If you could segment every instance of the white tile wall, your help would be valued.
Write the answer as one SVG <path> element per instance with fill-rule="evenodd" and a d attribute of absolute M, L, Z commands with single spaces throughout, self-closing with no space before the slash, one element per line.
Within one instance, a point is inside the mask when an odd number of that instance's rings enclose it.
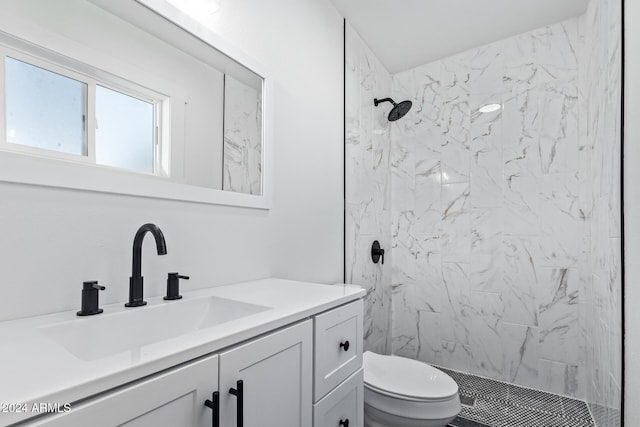
<path fill-rule="evenodd" d="M 592 0 L 586 14 L 580 21 L 580 35 L 584 40 L 580 66 L 580 77 L 581 119 L 580 158 L 586 172 L 582 179 L 588 199 L 584 212 L 591 212 L 591 221 L 587 232 L 591 271 L 587 292 L 583 299 L 586 304 L 579 321 L 583 322 L 586 396 L 599 427 L 620 426 L 621 387 L 621 280 L 620 177 L 621 62 L 621 41 L 622 21 L 620 0 Z"/>
<path fill-rule="evenodd" d="M 578 72 L 579 35 L 577 18 L 393 75 L 393 96 L 399 100 L 409 98 L 416 106 L 404 119 L 391 125 L 392 164 L 393 248 L 393 351 L 448 367 L 578 397 L 584 396 L 579 351 L 582 347 L 578 319 L 578 300 L 589 274 L 580 274 L 576 264 L 588 266 L 583 239 L 587 218 L 580 211 Z M 415 313 L 430 311 L 437 325 L 416 329 Z M 420 243 L 427 237 L 437 243 L 432 250 L 438 256 L 426 256 Z M 479 113 L 479 108 L 495 102 L 504 107 L 492 113 Z M 418 289 L 423 298 L 403 298 L 410 289 Z M 416 353 L 427 342 L 438 351 Z M 437 274 L 419 276 L 415 271 L 431 271 Z M 431 298 L 438 301 L 437 305 L 425 305 Z"/>
<path fill-rule="evenodd" d="M 258 195 L 262 194 L 262 95 L 260 91 L 228 75 L 225 75 L 224 103 L 223 190 Z"/>
<path fill-rule="evenodd" d="M 353 31 L 348 32 L 347 135 L 348 244 L 360 246 L 349 252 L 351 281 L 365 283 L 375 297 L 369 299 L 369 348 L 390 336 L 392 352 L 435 364 L 579 398 L 615 411 L 619 406 L 620 363 L 619 100 L 619 18 L 615 22 L 615 0 L 592 0 L 587 15 L 546 27 L 396 74 L 391 78 Z M 396 101 L 410 99 L 414 106 L 404 119 L 388 124 L 384 119 L 386 112 L 372 107 L 373 97 L 388 97 L 389 90 Z M 392 268 L 373 266 L 367 257 L 374 230 L 391 253 Z M 388 150 L 374 175 L 372 132 L 391 136 Z M 480 106 L 497 102 L 504 108 L 492 113 L 479 113 Z M 392 297 L 390 326 L 386 331 L 372 325 L 389 325 L 388 296 Z M 363 226 L 371 221 L 379 228 Z"/>
<path fill-rule="evenodd" d="M 389 126 L 386 118 L 387 108 L 382 105 L 374 108 L 373 98 L 385 98 L 391 93 L 391 76 L 351 27 L 347 26 L 346 88 L 348 101 L 346 107 L 346 237 L 346 282 L 364 286 L 367 290 L 365 301 L 365 320 L 364 329 L 365 349 L 385 353 L 390 352 L 391 278 L 391 212 L 390 205 L 391 185 L 389 163 L 396 160 L 390 158 L 390 145 Z M 371 244 L 377 239 L 386 251 L 384 265 L 371 262 Z"/>

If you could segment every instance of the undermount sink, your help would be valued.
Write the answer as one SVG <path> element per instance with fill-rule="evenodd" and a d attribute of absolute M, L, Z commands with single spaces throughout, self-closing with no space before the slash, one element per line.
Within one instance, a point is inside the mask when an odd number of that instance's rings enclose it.
<path fill-rule="evenodd" d="M 80 318 L 44 327 L 41 330 L 50 338 L 81 360 L 90 361 L 159 342 L 255 314 L 270 309 L 268 307 L 217 297 L 204 297 L 187 300 L 166 302 L 162 301 L 155 305 L 131 309 L 126 309 L 113 313 L 107 313 L 87 318 Z"/>

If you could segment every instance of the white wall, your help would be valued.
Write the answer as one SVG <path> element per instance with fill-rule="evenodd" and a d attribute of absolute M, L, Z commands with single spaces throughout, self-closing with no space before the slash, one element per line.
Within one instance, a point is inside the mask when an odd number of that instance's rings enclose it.
<path fill-rule="evenodd" d="M 82 280 L 99 280 L 108 287 L 101 297 L 102 304 L 125 301 L 128 295 L 128 278 L 131 273 L 131 247 L 135 230 L 146 221 L 161 226 L 167 240 L 168 256 L 157 257 L 150 236 L 144 241 L 143 270 L 146 297 L 164 293 L 166 272 L 175 271 L 190 275 L 192 280 L 183 284 L 183 291 L 270 276 L 329 283 L 342 281 L 342 142 L 342 19 L 326 0 L 238 0 L 225 3 L 209 23 L 212 29 L 269 69 L 275 81 L 274 164 L 273 209 L 264 211 L 0 183 L 0 263 L 4 277 L 0 284 L 0 321 L 79 307 Z"/>
<path fill-rule="evenodd" d="M 343 191 L 343 115 L 342 96 L 343 78 L 342 19 L 329 2 L 324 0 L 279 0 L 266 2 L 258 0 L 236 0 L 222 2 L 222 9 L 209 20 L 211 28 L 266 66 L 275 77 L 276 116 L 275 131 L 274 193 L 268 253 L 272 256 L 271 268 L 274 276 L 329 282 L 342 281 L 343 257 L 343 240 L 342 235 L 343 213 L 342 203 Z"/>
<path fill-rule="evenodd" d="M 640 72 L 640 14 L 640 2 L 633 0 L 625 0 L 625 80 L 624 173 L 624 212 L 625 222 L 624 226 L 625 238 L 625 325 L 625 383 L 624 392 L 625 424 L 629 426 L 640 425 L 640 364 L 637 357 L 640 352 L 640 312 L 636 308 L 640 302 L 640 288 L 637 283 L 640 279 L 640 211 L 640 169 L 637 161 L 640 157 L 640 99 L 640 81 L 637 77 Z"/>

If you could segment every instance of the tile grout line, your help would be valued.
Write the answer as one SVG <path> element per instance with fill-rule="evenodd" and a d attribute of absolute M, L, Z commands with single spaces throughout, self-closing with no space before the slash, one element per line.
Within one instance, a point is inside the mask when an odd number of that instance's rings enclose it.
<path fill-rule="evenodd" d="M 535 389 L 445 368 L 438 368 L 451 375 L 459 386 L 460 394 L 475 398 L 475 406 L 463 406 L 460 417 L 475 422 L 486 423 L 487 419 L 496 419 L 498 424 L 502 424 L 501 419 L 512 409 L 527 411 L 535 418 L 548 418 L 551 423 L 568 422 L 578 427 L 595 427 L 592 411 L 585 401 Z M 473 414 L 474 410 L 479 413 L 478 405 L 485 402 L 499 407 L 498 414 Z M 522 402 L 515 399 L 529 397 L 534 400 L 537 396 L 541 401 L 542 406 L 532 406 Z M 512 395 L 512 390 L 519 390 L 527 394 L 523 396 Z M 486 391 L 499 391 L 499 393 L 491 393 L 487 395 Z M 550 404 L 549 408 L 545 409 L 545 404 Z M 549 402 L 550 398 L 558 402 Z M 500 412 L 505 412 L 501 417 Z M 557 410 L 551 410 L 555 406 Z M 502 396 L 504 390 L 504 399 Z"/>
<path fill-rule="evenodd" d="M 475 378 L 483 380 L 487 380 L 487 382 L 493 382 L 532 391 L 554 396 L 579 402 L 586 403 L 586 401 L 579 399 L 570 397 L 563 395 L 542 390 L 526 386 L 499 380 L 484 376 L 480 375 L 472 374 L 457 370 L 449 368 L 442 367 L 434 364 L 429 364 L 436 368 L 445 372 L 453 372 L 459 374 L 463 376 Z"/>

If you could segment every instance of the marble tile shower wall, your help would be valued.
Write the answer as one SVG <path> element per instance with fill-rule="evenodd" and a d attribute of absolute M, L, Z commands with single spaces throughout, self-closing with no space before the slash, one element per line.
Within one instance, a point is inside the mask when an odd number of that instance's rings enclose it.
<path fill-rule="evenodd" d="M 382 108 L 373 106 L 373 99 L 388 97 L 391 91 L 391 76 L 385 68 L 351 27 L 346 25 L 346 54 L 345 75 L 346 103 L 345 109 L 346 161 L 346 220 L 345 224 L 346 266 L 346 279 L 348 283 L 359 284 L 366 288 L 364 326 L 365 349 L 383 353 L 390 353 L 391 289 L 391 233 L 390 178 L 389 159 L 391 146 L 390 141 L 390 129 Z M 379 240 L 383 249 L 387 249 L 385 264 L 373 264 L 370 257 L 371 245 L 374 240 Z"/>
<path fill-rule="evenodd" d="M 622 21 L 620 0 L 592 0 L 585 15 L 580 22 L 580 34 L 583 40 L 584 51 L 580 58 L 580 83 L 581 117 L 585 117 L 580 124 L 581 156 L 589 161 L 591 185 L 587 189 L 591 205 L 591 226 L 589 232 L 591 252 L 591 280 L 586 282 L 583 323 L 585 344 L 586 396 L 598 427 L 620 426 L 621 384 L 621 354 L 622 330 L 621 263 L 620 146 L 621 128 L 621 32 Z"/>
<path fill-rule="evenodd" d="M 258 195 L 262 194 L 262 178 L 261 174 L 262 166 L 262 120 L 262 95 L 258 90 L 228 75 L 225 75 L 224 88 L 224 126 L 223 149 L 223 190 Z"/>
<path fill-rule="evenodd" d="M 365 344 L 367 349 L 404 355 L 448 367 L 588 400 L 599 426 L 619 426 L 621 359 L 620 135 L 621 58 L 620 0 L 592 0 L 586 15 L 400 73 L 392 77 L 348 24 L 346 36 L 346 280 L 366 286 Z M 374 108 L 372 98 L 388 96 L 390 89 L 395 100 L 411 99 L 415 106 L 405 118 L 390 125 L 385 118 L 390 106 Z M 387 251 L 384 266 L 370 262 L 370 244 L 376 238 Z M 502 104 L 502 110 L 481 114 L 478 107 L 494 102 Z"/>
<path fill-rule="evenodd" d="M 579 398 L 585 397 L 585 348 L 579 319 L 591 278 L 589 224 L 591 209 L 589 163 L 579 139 L 578 64 L 581 41 L 576 18 L 440 60 L 393 76 L 393 98 L 413 100 L 415 106 L 405 118 L 391 125 L 392 251 L 392 352 L 447 367 Z M 504 107 L 494 112 L 480 113 L 479 107 L 495 103 Z"/>

